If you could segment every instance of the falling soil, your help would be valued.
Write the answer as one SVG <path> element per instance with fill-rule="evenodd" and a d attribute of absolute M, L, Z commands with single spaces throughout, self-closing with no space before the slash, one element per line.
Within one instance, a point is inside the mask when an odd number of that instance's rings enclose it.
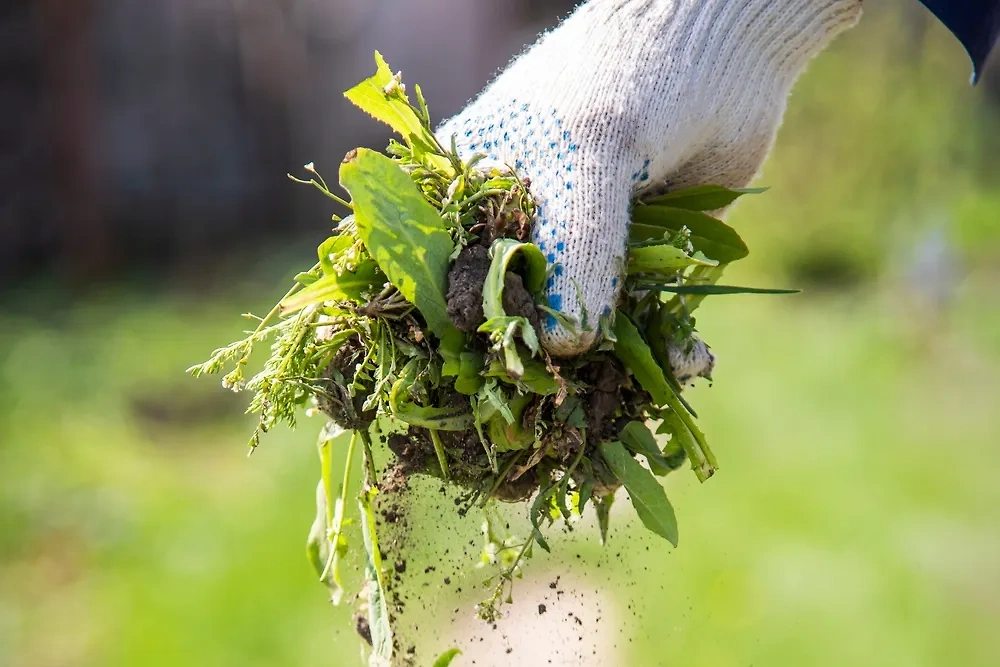
<path fill-rule="evenodd" d="M 618 610 L 615 600 L 621 597 L 615 582 L 610 587 L 595 579 L 603 567 L 613 567 L 618 577 L 630 564 L 616 561 L 623 553 L 603 550 L 594 542 L 592 530 L 567 532 L 559 550 L 562 555 L 528 562 L 524 579 L 517 582 L 503 614 L 490 624 L 474 617 L 473 606 L 487 593 L 481 584 L 490 571 L 476 568 L 484 544 L 474 536 L 478 513 L 471 511 L 463 517 L 468 498 L 452 487 L 425 477 L 409 479 L 404 486 L 389 486 L 376 498 L 383 559 L 390 564 L 386 589 L 394 635 L 394 666 L 417 667 L 431 664 L 440 652 L 453 646 L 464 652 L 456 664 L 495 667 L 517 664 L 592 667 L 614 664 L 629 625 L 620 618 L 625 609 Z M 523 536 L 530 528 L 520 516 L 523 508 L 509 505 L 503 512 L 506 527 Z M 366 624 L 358 622 L 356 630 L 363 639 Z M 630 605 L 627 614 L 636 614 Z"/>

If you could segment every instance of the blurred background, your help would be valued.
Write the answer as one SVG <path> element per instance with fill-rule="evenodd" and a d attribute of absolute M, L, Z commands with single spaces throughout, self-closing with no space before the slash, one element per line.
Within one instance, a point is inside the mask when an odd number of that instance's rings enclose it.
<path fill-rule="evenodd" d="M 317 475 L 314 422 L 273 434 L 249 461 L 242 446 L 252 426 L 241 401 L 210 380 L 192 381 L 182 371 L 243 330 L 242 312 L 267 310 L 330 230 L 330 202 L 284 177 L 310 161 L 331 177 L 345 152 L 358 145 L 384 148 L 387 132 L 343 101 L 341 91 L 372 73 L 375 48 L 426 93 L 437 119 L 456 112 L 520 47 L 571 9 L 570 0 L 72 0 L 5 0 L 0 6 L 0 664 L 27 667 L 146 665 L 360 665 L 358 645 L 346 610 L 332 610 L 303 555 Z M 685 473 L 667 482 L 681 522 L 682 546 L 673 553 L 620 522 L 604 554 L 591 527 L 577 532 L 561 575 L 594 584 L 618 610 L 613 665 L 1000 665 L 1000 272 L 1000 62 L 972 89 L 962 48 L 913 0 L 869 0 L 864 22 L 815 62 L 794 93 L 777 147 L 759 182 L 772 190 L 741 204 L 730 218 L 754 252 L 730 278 L 732 282 L 804 288 L 792 298 L 733 297 L 710 300 L 699 313 L 699 328 L 721 358 L 715 383 L 691 394 L 724 467 L 705 487 Z M 429 533 L 430 554 L 450 537 Z"/>

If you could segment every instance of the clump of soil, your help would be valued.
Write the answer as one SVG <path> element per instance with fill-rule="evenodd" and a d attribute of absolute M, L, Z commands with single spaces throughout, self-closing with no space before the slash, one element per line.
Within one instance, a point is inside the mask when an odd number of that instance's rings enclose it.
<path fill-rule="evenodd" d="M 490 262 L 487 248 L 479 244 L 475 244 L 466 247 L 459 255 L 449 273 L 447 297 L 448 303 L 448 315 L 458 329 L 467 333 L 475 332 L 485 320 L 483 308 L 483 287 L 489 270 Z"/>
<path fill-rule="evenodd" d="M 491 263 L 488 246 L 482 243 L 485 238 L 464 248 L 454 263 L 448 275 L 447 310 L 450 319 L 457 328 L 466 333 L 474 333 L 485 320 L 483 301 L 483 288 Z M 541 320 L 533 298 L 525 287 L 522 277 L 514 272 L 508 272 L 505 277 L 502 304 L 507 315 L 526 317 L 538 332 Z M 513 228 L 503 227 L 508 231 L 512 231 L 519 236 L 524 233 L 524 223 Z"/>
<path fill-rule="evenodd" d="M 618 434 L 617 422 L 612 417 L 629 397 L 623 390 L 629 378 L 614 360 L 606 358 L 600 362 L 589 365 L 582 370 L 581 377 L 593 384 L 587 402 L 588 438 L 597 442 L 615 440 Z"/>
<path fill-rule="evenodd" d="M 527 318 L 536 332 L 540 331 L 540 317 L 532 296 L 525 287 L 521 276 L 512 272 L 508 272 L 505 277 L 502 304 L 506 314 L 512 316 L 521 316 Z"/>

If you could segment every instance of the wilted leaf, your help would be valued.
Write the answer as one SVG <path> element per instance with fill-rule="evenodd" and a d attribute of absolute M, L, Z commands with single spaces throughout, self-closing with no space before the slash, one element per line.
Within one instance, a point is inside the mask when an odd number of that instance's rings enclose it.
<path fill-rule="evenodd" d="M 409 176 L 391 158 L 367 149 L 359 149 L 354 156 L 343 163 L 340 174 L 341 184 L 351 193 L 358 232 L 365 245 L 382 270 L 406 298 L 417 307 L 427 322 L 429 329 L 439 337 L 443 337 L 453 328 L 446 311 L 447 275 L 454 244 L 444 222 L 435 210 L 424 198 Z"/>
<path fill-rule="evenodd" d="M 662 238 L 665 231 L 677 232 L 686 227 L 691 232 L 690 240 L 695 250 L 700 251 L 713 260 L 725 264 L 731 263 L 747 256 L 749 252 L 746 245 L 737 232 L 723 222 L 704 213 L 667 206 L 635 206 L 632 213 L 632 224 L 630 230 L 630 240 L 639 242 Z"/>
<path fill-rule="evenodd" d="M 700 185 L 672 192 L 646 200 L 642 203 L 649 205 L 661 205 L 695 211 L 711 211 L 725 208 L 742 196 L 748 194 L 759 194 L 765 192 L 768 188 L 756 188 L 730 189 L 716 185 Z"/>
<path fill-rule="evenodd" d="M 610 469 L 626 489 L 639 518 L 648 529 L 666 539 L 676 547 L 678 543 L 678 530 L 675 514 L 663 488 L 649 470 L 642 467 L 625 448 L 620 442 L 606 442 L 599 445 L 602 457 Z"/>
<path fill-rule="evenodd" d="M 478 328 L 478 332 L 489 334 L 495 348 L 503 351 L 507 372 L 512 379 L 520 378 L 525 373 L 525 366 L 519 352 L 516 336 L 519 335 L 530 353 L 529 359 L 540 351 L 540 346 L 536 333 L 529 320 L 521 316 L 503 316 L 489 319 Z"/>

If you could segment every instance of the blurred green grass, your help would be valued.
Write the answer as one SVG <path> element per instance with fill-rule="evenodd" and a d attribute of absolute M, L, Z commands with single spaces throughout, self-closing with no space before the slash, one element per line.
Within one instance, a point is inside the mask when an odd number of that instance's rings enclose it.
<path fill-rule="evenodd" d="M 816 63 L 792 98 L 788 120 L 762 181 L 775 189 L 740 205 L 731 220 L 755 252 L 731 282 L 804 286 L 810 291 L 795 298 L 718 298 L 700 312 L 699 327 L 721 357 L 716 385 L 691 394 L 724 467 L 705 487 L 683 473 L 667 482 L 681 522 L 682 546 L 672 553 L 631 525 L 614 531 L 615 564 L 592 573 L 634 613 L 623 633 L 621 665 L 997 665 L 1000 654 L 1000 346 L 1000 190 L 996 189 L 995 119 L 983 118 L 976 91 L 965 86 L 967 62 L 939 28 L 930 26 L 917 66 L 902 55 L 888 23 L 899 17 L 882 2 L 859 29 Z M 317 472 L 313 424 L 275 433 L 250 460 L 242 448 L 251 425 L 239 401 L 212 382 L 189 380 L 182 371 L 242 329 L 237 313 L 260 308 L 279 294 L 268 286 L 202 294 L 189 289 L 155 292 L 124 288 L 65 304 L 52 293 L 28 309 L 25 298 L 7 305 L 0 328 L 0 665 L 47 666 L 361 664 L 348 613 L 331 608 L 303 556 Z M 915 239 L 944 220 L 961 263 L 961 283 L 948 309 L 920 308 L 920 289 L 897 272 Z M 592 533 L 577 538 L 584 571 L 602 556 Z M 823 283 L 817 262 L 850 277 Z"/>
<path fill-rule="evenodd" d="M 631 664 L 992 665 L 1000 662 L 1000 644 L 994 630 L 1000 615 L 1000 450 L 997 445 L 1000 386 L 1000 320 L 980 317 L 985 302 L 997 306 L 995 278 L 967 282 L 953 316 L 921 334 L 889 294 L 719 300 L 704 311 L 701 328 L 723 357 L 715 387 L 697 389 L 692 397 L 724 463 L 721 474 L 703 487 L 683 473 L 668 482 L 682 525 L 682 547 L 673 554 L 635 529 L 618 526 L 611 545 L 624 554 L 607 587 L 638 611 L 629 629 Z M 167 300 L 146 304 L 91 303 L 64 313 L 58 328 L 27 317 L 4 329 L 2 379 L 3 465 L 0 472 L 0 648 L 13 665 L 89 665 L 356 664 L 357 647 L 346 613 L 329 607 L 304 558 L 303 541 L 311 517 L 316 468 L 312 428 L 274 434 L 249 461 L 241 448 L 250 425 L 222 389 L 180 377 L 184 365 L 233 332 L 230 302 L 201 307 Z M 214 406 L 218 413 L 191 421 L 192 408 L 163 415 L 139 406 L 156 398 L 171 403 Z M 600 547 L 583 541 L 592 563 Z M 619 549 L 633 543 L 652 548 Z"/>
<path fill-rule="evenodd" d="M 2 454 L 0 493 L 0 664 L 53 665 L 302 664 L 330 659 L 329 642 L 346 617 L 330 611 L 304 560 L 304 536 L 310 523 L 316 470 L 313 437 L 305 427 L 298 434 L 278 433 L 249 461 L 241 448 L 251 422 L 239 418 L 243 405 L 214 382 L 188 380 L 182 370 L 241 327 L 228 300 L 206 307 L 168 297 L 151 300 L 115 294 L 61 312 L 58 327 L 27 318 L 6 321 L 0 347 L 8 353 L 0 366 Z"/>

